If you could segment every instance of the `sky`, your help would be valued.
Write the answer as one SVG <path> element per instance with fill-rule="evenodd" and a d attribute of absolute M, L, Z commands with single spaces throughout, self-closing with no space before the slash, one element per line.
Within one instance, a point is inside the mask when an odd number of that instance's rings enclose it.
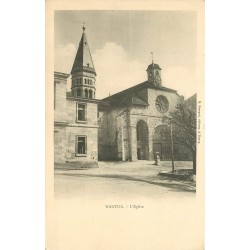
<path fill-rule="evenodd" d="M 177 90 L 179 94 L 187 98 L 196 93 L 197 43 L 197 21 L 195 12 L 169 11 L 85 11 L 70 11 L 55 11 L 54 35 L 55 63 L 55 71 L 66 73 L 70 73 L 82 34 L 82 29 L 83 23 L 86 28 L 85 32 L 93 59 L 95 69 L 97 74 L 96 81 L 96 98 L 101 99 L 147 80 L 146 68 L 152 61 L 151 51 L 153 52 L 154 62 L 160 65 L 162 69 L 162 84 L 163 86 Z M 70 76 L 68 79 L 68 89 L 70 89 Z"/>

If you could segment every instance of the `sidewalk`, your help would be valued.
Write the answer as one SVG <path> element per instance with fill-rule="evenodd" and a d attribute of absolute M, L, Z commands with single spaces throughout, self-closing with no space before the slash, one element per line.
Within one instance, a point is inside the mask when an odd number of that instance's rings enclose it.
<path fill-rule="evenodd" d="M 65 173 L 75 175 L 79 175 L 91 177 L 113 178 L 132 181 L 144 182 L 149 184 L 172 188 L 188 192 L 196 192 L 196 184 L 192 182 L 183 181 L 179 181 L 167 179 L 158 175 L 162 171 L 171 171 L 172 167 L 170 162 L 162 162 L 160 166 L 156 166 L 153 161 L 138 161 L 134 162 L 98 162 L 99 168 L 88 169 L 70 170 L 56 169 L 55 174 Z M 175 162 L 175 168 L 178 169 L 188 168 L 192 168 L 192 162 Z"/>

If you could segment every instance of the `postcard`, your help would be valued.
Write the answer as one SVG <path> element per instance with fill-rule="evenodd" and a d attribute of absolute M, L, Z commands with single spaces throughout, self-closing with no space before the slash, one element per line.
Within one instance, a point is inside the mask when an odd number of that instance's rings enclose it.
<path fill-rule="evenodd" d="M 47 0 L 46 5 L 46 250 L 204 250 L 204 1 L 74 1 L 61 1 Z"/>

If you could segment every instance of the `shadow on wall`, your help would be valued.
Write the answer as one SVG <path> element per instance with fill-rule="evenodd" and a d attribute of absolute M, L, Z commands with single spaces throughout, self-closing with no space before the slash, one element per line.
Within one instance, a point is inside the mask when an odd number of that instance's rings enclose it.
<path fill-rule="evenodd" d="M 99 145 L 98 148 L 98 160 L 101 161 L 113 161 L 122 160 L 117 158 L 117 146 L 115 145 Z"/>

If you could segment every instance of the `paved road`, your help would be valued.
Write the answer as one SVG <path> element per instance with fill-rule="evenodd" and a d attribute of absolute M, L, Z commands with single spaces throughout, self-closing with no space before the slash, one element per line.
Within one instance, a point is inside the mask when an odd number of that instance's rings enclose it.
<path fill-rule="evenodd" d="M 99 162 L 99 168 L 84 170 L 55 170 L 55 198 L 70 198 L 74 197 L 89 198 L 98 198 L 102 197 L 109 198 L 144 198 L 185 197 L 195 197 L 195 188 L 186 183 L 167 180 L 160 180 L 157 174 L 163 170 L 170 170 L 171 165 L 167 163 L 160 167 L 154 166 L 152 162 L 144 161 L 138 162 L 114 163 L 109 163 Z M 176 163 L 176 167 L 190 167 L 190 162 L 182 163 Z"/>

